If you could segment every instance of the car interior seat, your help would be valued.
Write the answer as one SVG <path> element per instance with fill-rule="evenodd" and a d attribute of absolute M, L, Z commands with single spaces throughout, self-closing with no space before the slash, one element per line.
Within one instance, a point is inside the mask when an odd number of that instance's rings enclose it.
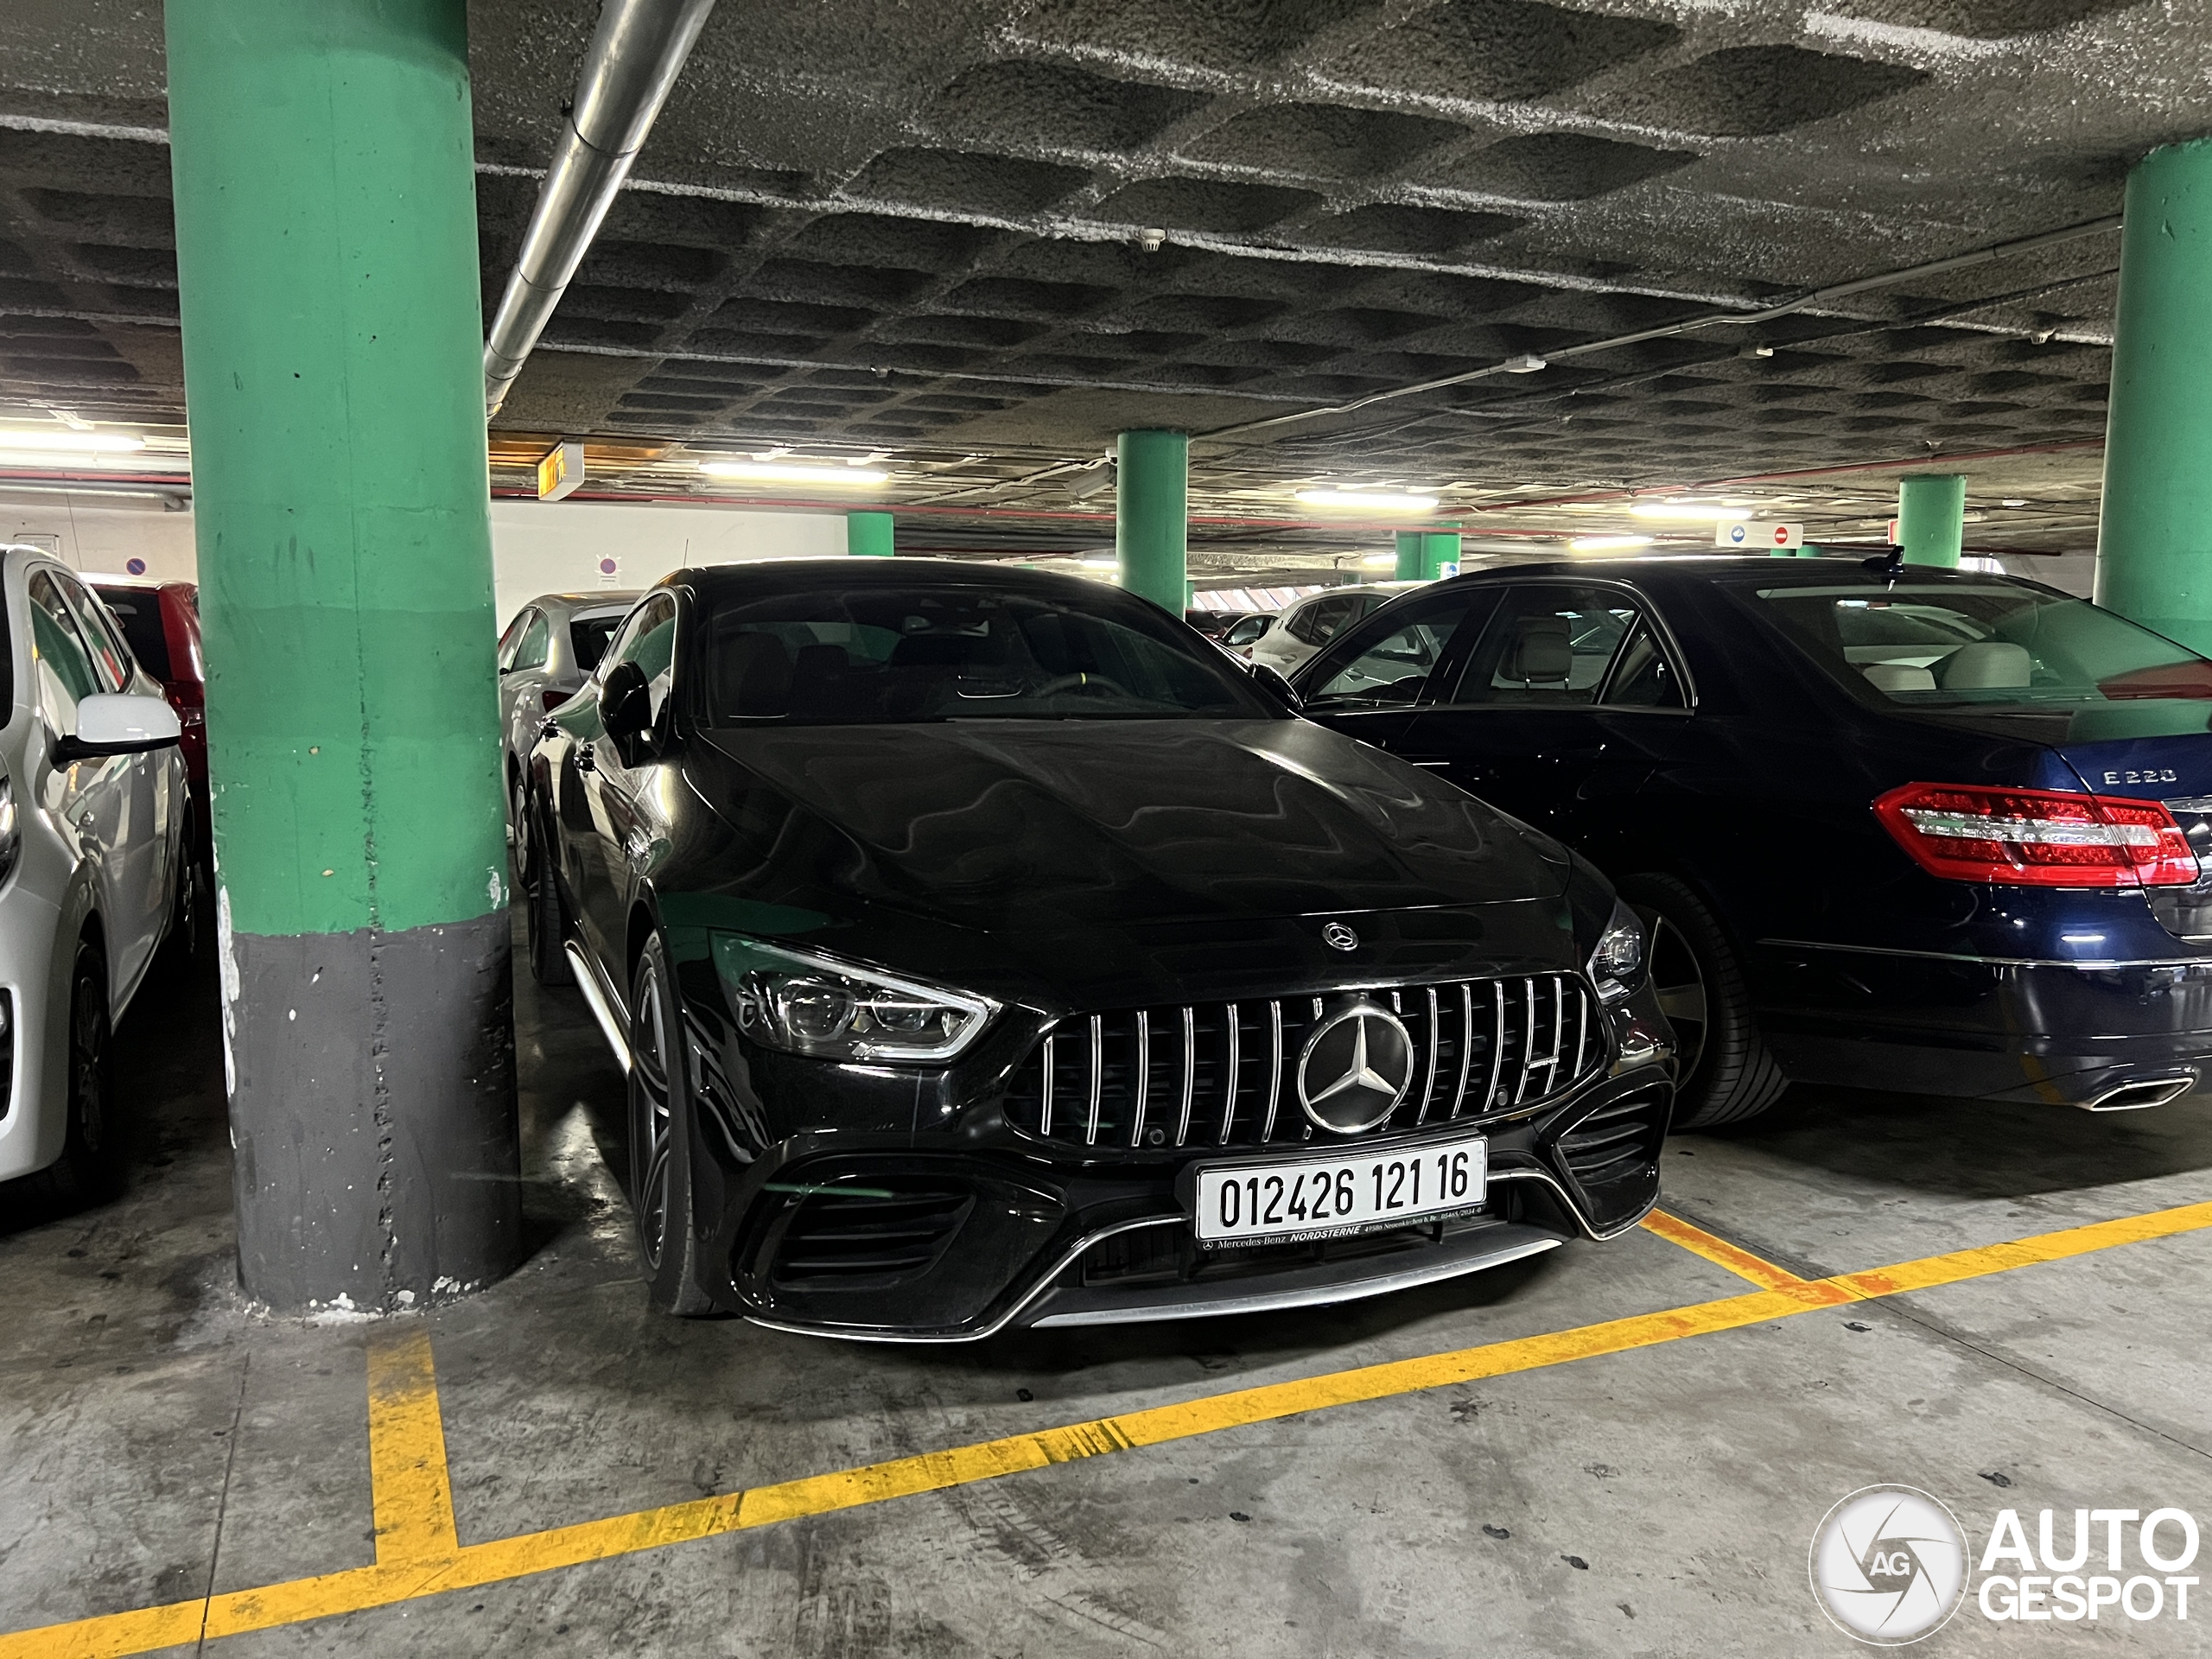
<path fill-rule="evenodd" d="M 1564 686 L 1569 682 L 1573 656 L 1568 619 L 1555 615 L 1531 615 L 1516 619 L 1516 632 L 1500 670 L 1500 679 L 1526 687 L 1537 685 Z"/>
<path fill-rule="evenodd" d="M 1942 688 L 1972 690 L 2027 687 L 2031 683 L 2031 660 L 2025 647 L 2010 642 L 1986 640 L 1960 646 L 1942 661 L 1940 680 Z"/>

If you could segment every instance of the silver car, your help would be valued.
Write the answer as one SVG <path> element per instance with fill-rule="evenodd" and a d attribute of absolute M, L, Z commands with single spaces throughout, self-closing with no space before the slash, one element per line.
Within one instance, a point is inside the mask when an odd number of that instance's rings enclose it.
<path fill-rule="evenodd" d="M 1276 613 L 1257 614 L 1239 620 L 1223 635 L 1223 645 L 1255 664 L 1266 665 L 1287 677 L 1343 630 L 1399 594 L 1423 585 L 1420 582 L 1396 581 L 1336 588 L 1296 601 Z"/>
<path fill-rule="evenodd" d="M 51 1195 L 71 1201 L 98 1198 L 119 1181 L 118 1122 L 106 1081 L 110 1032 L 144 981 L 163 939 L 177 933 L 188 950 L 196 925 L 190 802 L 178 719 L 157 681 L 135 661 L 113 617 L 74 572 L 36 547 L 0 546 L 0 592 L 4 597 L 10 709 L 0 728 L 0 1180 L 37 1174 Z"/>
<path fill-rule="evenodd" d="M 592 594 L 543 594 L 527 602 L 509 624 L 499 645 L 499 701 L 511 828 L 519 878 L 526 882 L 532 878 L 523 804 L 527 761 L 545 715 L 575 693 L 596 667 L 611 638 L 639 595 L 634 591 L 606 591 Z"/>

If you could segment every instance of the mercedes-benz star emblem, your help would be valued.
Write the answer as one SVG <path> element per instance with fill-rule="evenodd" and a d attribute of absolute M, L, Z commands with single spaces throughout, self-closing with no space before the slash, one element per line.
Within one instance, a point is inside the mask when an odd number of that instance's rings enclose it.
<path fill-rule="evenodd" d="M 1366 1131 L 1384 1122 L 1404 1098 L 1415 1071 L 1413 1043 L 1404 1026 L 1389 1011 L 1363 1000 L 1325 1017 L 1313 1028 L 1302 1046 L 1296 1078 L 1298 1093 L 1306 1116 L 1318 1127 L 1344 1135 Z"/>
<path fill-rule="evenodd" d="M 1337 950 L 1348 952 L 1357 949 L 1359 943 L 1358 935 L 1348 925 L 1340 922 L 1332 921 L 1324 925 L 1321 936 L 1325 944 Z"/>

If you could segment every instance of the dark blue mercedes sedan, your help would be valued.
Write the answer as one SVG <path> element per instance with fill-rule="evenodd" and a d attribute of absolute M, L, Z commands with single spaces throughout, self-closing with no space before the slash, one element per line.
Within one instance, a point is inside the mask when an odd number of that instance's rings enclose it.
<path fill-rule="evenodd" d="M 1294 683 L 1310 716 L 1426 767 L 1573 846 L 1608 872 L 1649 927 L 1652 973 L 1682 1046 L 1678 1128 L 1738 1122 L 1769 1108 L 1791 1079 L 2115 1110 L 2171 1102 L 2212 1071 L 2212 661 L 2084 601 L 2025 580 L 1869 562 L 1717 557 L 1578 560 L 1485 572 L 1435 584 L 1389 603 L 1302 667 Z"/>

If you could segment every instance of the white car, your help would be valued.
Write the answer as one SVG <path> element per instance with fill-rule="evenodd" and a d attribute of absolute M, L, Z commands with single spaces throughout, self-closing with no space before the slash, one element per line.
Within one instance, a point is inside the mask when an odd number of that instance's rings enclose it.
<path fill-rule="evenodd" d="M 50 1194 L 67 1200 L 97 1197 L 115 1185 L 120 1140 L 106 1082 L 109 1034 L 142 984 L 164 939 L 176 930 L 188 944 L 197 927 L 188 789 L 177 716 L 155 679 L 134 662 L 115 620 L 76 574 L 36 547 L 0 547 L 0 596 L 4 598 L 11 703 L 0 734 L 0 1180 L 38 1174 Z"/>
<path fill-rule="evenodd" d="M 1426 585 L 1414 580 L 1339 587 L 1296 601 L 1274 613 L 1259 613 L 1240 620 L 1228 629 L 1220 641 L 1224 648 L 1287 677 L 1338 633 L 1399 594 Z"/>

